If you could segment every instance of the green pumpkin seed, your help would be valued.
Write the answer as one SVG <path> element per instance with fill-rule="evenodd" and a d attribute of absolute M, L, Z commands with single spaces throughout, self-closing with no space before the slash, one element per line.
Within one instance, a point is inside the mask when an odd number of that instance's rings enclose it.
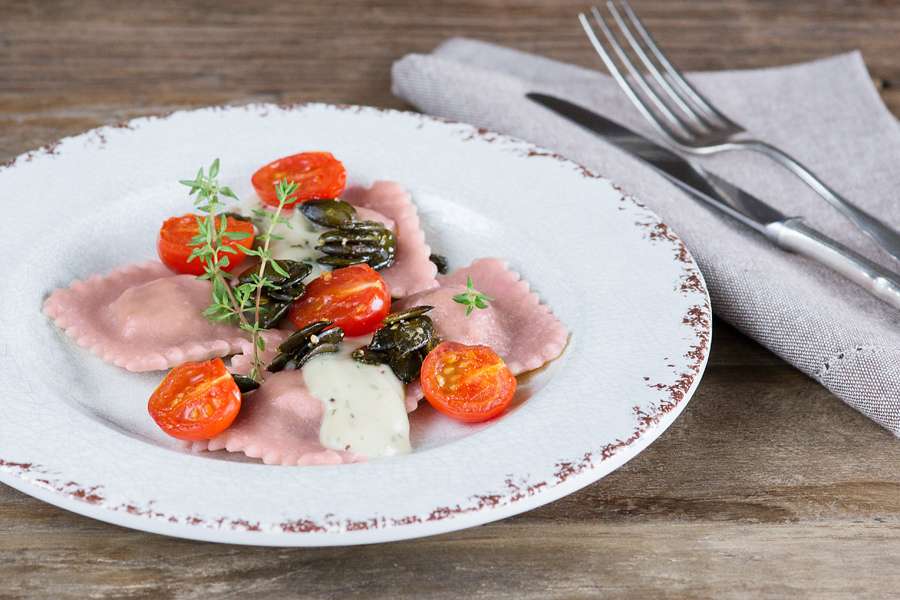
<path fill-rule="evenodd" d="M 388 365 L 399 379 L 405 383 L 410 383 L 419 377 L 420 369 L 425 357 L 426 353 L 421 351 L 416 351 L 408 353 L 392 355 Z"/>
<path fill-rule="evenodd" d="M 374 221 L 351 221 L 320 235 L 317 249 L 327 255 L 316 260 L 321 264 L 334 267 L 342 267 L 354 264 L 367 263 L 374 269 L 380 270 L 393 264 L 396 251 L 396 239 L 393 233 L 382 224 Z"/>
<path fill-rule="evenodd" d="M 432 254 L 429 256 L 429 260 L 436 265 L 438 273 L 443 274 L 447 274 L 449 271 L 449 264 L 447 259 L 445 256 L 437 254 Z"/>
<path fill-rule="evenodd" d="M 352 355 L 355 360 L 368 364 L 387 364 L 398 378 L 405 383 L 409 383 L 417 378 L 424 358 L 441 341 L 435 333 L 432 319 L 425 314 L 434 308 L 430 306 L 418 306 L 386 316 L 382 327 L 376 331 L 370 344 L 354 351 Z"/>
<path fill-rule="evenodd" d="M 312 358 L 324 353 L 333 353 L 338 351 L 340 345 L 334 344 L 321 344 L 313 347 L 306 353 L 295 359 L 295 369 L 299 369 Z"/>
<path fill-rule="evenodd" d="M 356 361 L 366 364 L 375 365 L 387 363 L 387 357 L 380 353 L 373 351 L 366 346 L 364 346 L 353 351 L 351 355 Z"/>
<path fill-rule="evenodd" d="M 259 312 L 259 326 L 263 329 L 269 329 L 274 327 L 287 313 L 290 303 L 271 299 L 264 294 L 260 297 Z M 257 317 L 255 305 L 246 308 L 243 312 L 243 316 L 251 324 L 255 322 Z"/>
<path fill-rule="evenodd" d="M 434 331 L 431 319 L 425 315 L 394 323 L 381 328 L 374 335 L 369 348 L 377 352 L 389 353 L 393 352 L 400 353 L 408 353 L 425 347 L 434 336 Z"/>
<path fill-rule="evenodd" d="M 371 240 L 352 240 L 347 242 L 341 242 L 335 241 L 317 246 L 317 249 L 328 255 L 366 258 L 368 256 L 381 252 L 381 247 Z"/>
<path fill-rule="evenodd" d="M 396 322 L 421 316 L 432 310 L 435 307 L 426 305 L 422 305 L 410 308 L 403 311 L 392 313 L 386 316 L 383 321 L 384 325 L 388 325 Z"/>
<path fill-rule="evenodd" d="M 340 268 L 358 264 L 368 263 L 365 257 L 354 258 L 331 256 L 324 256 L 316 260 L 319 264 L 336 268 Z"/>
<path fill-rule="evenodd" d="M 336 352 L 344 337 L 343 329 L 336 327 L 324 330 L 333 324 L 324 320 L 309 325 L 294 333 L 279 346 L 279 353 L 268 366 L 268 371 L 277 372 L 286 368 L 299 369 L 309 360 L 315 356 L 324 353 Z"/>
<path fill-rule="evenodd" d="M 309 341 L 310 336 L 318 334 L 334 323 L 330 321 L 319 321 L 310 324 L 293 333 L 284 341 L 279 345 L 278 349 L 280 353 L 293 353 L 303 348 Z"/>
<path fill-rule="evenodd" d="M 247 394 L 254 391 L 260 387 L 260 383 L 248 376 L 237 374 L 231 374 L 241 394 Z"/>
<path fill-rule="evenodd" d="M 325 199 L 323 200 L 311 200 L 301 204 L 300 209 L 301 213 L 309 220 L 318 225 L 326 227 L 338 227 L 355 219 L 356 211 L 354 207 L 348 203 L 341 200 L 333 199 Z"/>

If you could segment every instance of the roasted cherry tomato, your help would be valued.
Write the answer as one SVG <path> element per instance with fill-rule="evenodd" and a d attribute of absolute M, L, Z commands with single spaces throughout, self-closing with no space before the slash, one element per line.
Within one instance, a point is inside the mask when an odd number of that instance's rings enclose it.
<path fill-rule="evenodd" d="M 387 284 L 377 272 L 366 264 L 358 264 L 324 273 L 308 285 L 305 292 L 292 306 L 289 317 L 299 329 L 317 321 L 334 321 L 334 326 L 342 328 L 347 336 L 358 336 L 373 332 L 380 326 L 385 316 L 389 313 L 391 300 Z"/>
<path fill-rule="evenodd" d="M 158 254 L 162 262 L 168 267 L 177 273 L 199 275 L 204 274 L 204 262 L 198 257 L 188 263 L 188 258 L 195 247 L 190 242 L 199 232 L 196 214 L 187 214 L 179 217 L 171 217 L 164 222 L 160 230 L 157 244 Z M 238 240 L 223 238 L 222 244 L 237 249 L 236 253 L 228 253 L 229 265 L 223 269 L 230 272 L 234 270 L 243 262 L 245 255 L 240 248 L 251 248 L 254 240 L 254 229 L 252 223 L 227 215 L 227 232 L 238 233 L 248 234 L 245 238 Z"/>
<path fill-rule="evenodd" d="M 171 370 L 151 396 L 148 405 L 149 414 L 164 432 L 178 439 L 193 441 L 211 439 L 229 427 L 239 413 L 241 406 L 241 394 L 236 383 L 219 357 L 208 361 L 186 363 Z"/>
<path fill-rule="evenodd" d="M 279 206 L 275 185 L 282 180 L 298 183 L 297 191 L 292 194 L 285 206 L 290 207 L 299 202 L 316 199 L 330 199 L 337 198 L 344 191 L 346 183 L 346 172 L 343 164 L 329 152 L 305 152 L 278 159 L 262 167 L 253 174 L 251 181 L 257 193 L 263 202 L 272 206 Z"/>
<path fill-rule="evenodd" d="M 517 384 L 516 379 L 500 357 L 488 346 L 470 346 L 454 342 L 442 342 L 425 357 L 420 372 L 421 387 L 426 399 L 435 409 L 455 419 L 466 422 L 479 422 L 488 420 L 504 412 L 512 400 Z"/>

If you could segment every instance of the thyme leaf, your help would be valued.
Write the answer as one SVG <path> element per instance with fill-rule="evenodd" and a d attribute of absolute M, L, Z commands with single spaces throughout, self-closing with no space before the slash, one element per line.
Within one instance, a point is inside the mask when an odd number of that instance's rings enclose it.
<path fill-rule="evenodd" d="M 453 296 L 452 300 L 466 307 L 466 316 L 468 316 L 476 309 L 485 309 L 489 307 L 489 303 L 493 301 L 492 298 L 480 292 L 474 288 L 474 284 L 470 275 L 467 279 L 467 291 Z"/>

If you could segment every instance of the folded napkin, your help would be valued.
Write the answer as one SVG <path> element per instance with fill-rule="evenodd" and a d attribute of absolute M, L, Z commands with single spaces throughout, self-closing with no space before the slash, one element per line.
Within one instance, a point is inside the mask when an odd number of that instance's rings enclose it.
<path fill-rule="evenodd" d="M 613 180 L 652 208 L 684 239 L 704 273 L 711 295 L 714 312 L 819 382 L 850 405 L 900 436 L 900 313 L 815 262 L 781 251 L 761 236 L 694 201 L 644 164 L 523 97 L 530 90 L 568 98 L 653 138 L 652 131 L 607 74 L 472 40 L 452 39 L 428 55 L 408 55 L 393 66 L 393 92 L 422 111 L 520 137 L 560 153 Z M 839 192 L 894 226 L 900 226 L 900 126 L 878 97 L 858 52 L 812 62 L 770 69 L 690 74 L 690 78 L 716 105 L 758 137 L 784 149 L 812 168 Z M 792 215 L 803 215 L 808 223 L 884 265 L 897 269 L 891 258 L 803 184 L 767 158 L 747 151 L 702 159 L 706 167 Z M 593 53 L 585 42 L 585 55 Z"/>

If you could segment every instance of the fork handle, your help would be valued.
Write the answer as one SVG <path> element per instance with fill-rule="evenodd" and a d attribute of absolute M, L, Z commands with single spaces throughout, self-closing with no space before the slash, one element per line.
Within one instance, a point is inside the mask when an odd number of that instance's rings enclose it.
<path fill-rule="evenodd" d="M 769 235 L 780 247 L 805 256 L 825 265 L 895 308 L 900 309 L 900 276 L 882 267 L 836 241 L 807 226 L 799 219 L 790 219 L 769 224 L 766 228 Z"/>
<path fill-rule="evenodd" d="M 900 233 L 885 223 L 859 207 L 836 192 L 804 165 L 788 154 L 778 148 L 764 142 L 753 140 L 733 142 L 737 147 L 751 150 L 764 154 L 779 163 L 797 176 L 818 194 L 844 215 L 860 229 L 871 237 L 876 243 L 897 260 L 900 261 Z"/>

